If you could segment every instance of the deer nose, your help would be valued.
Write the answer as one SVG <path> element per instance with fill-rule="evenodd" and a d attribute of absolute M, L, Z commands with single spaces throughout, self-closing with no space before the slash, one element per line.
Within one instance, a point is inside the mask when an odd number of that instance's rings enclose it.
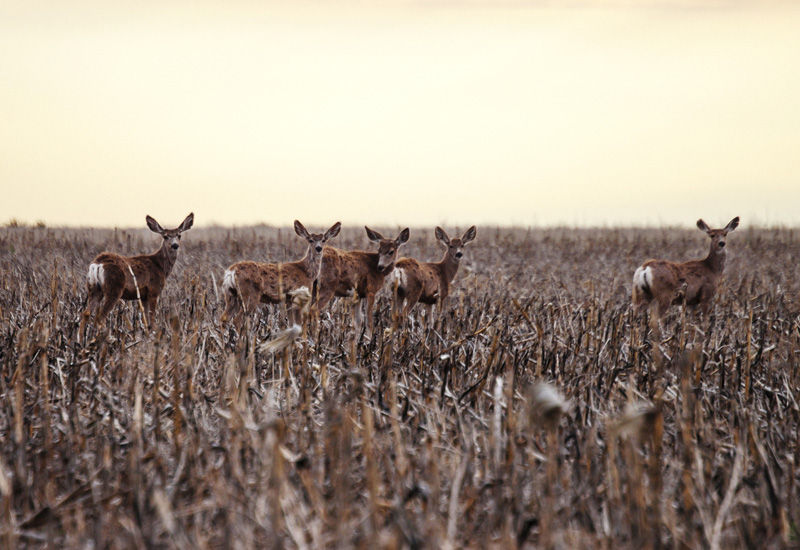
<path fill-rule="evenodd" d="M 720 241 L 718 244 L 719 247 L 721 248 L 725 247 L 725 243 L 726 244 L 724 241 Z"/>
<path fill-rule="evenodd" d="M 323 247 L 319 245 L 317 245 L 315 249 L 317 253 L 318 252 L 321 252 L 323 249 Z"/>
<path fill-rule="evenodd" d="M 177 250 L 179 247 L 178 243 L 173 243 L 171 246 L 171 247 L 173 250 Z"/>
<path fill-rule="evenodd" d="M 459 251 L 460 252 L 457 252 L 455 256 L 456 256 L 457 259 L 460 259 L 463 255 L 463 253 Z"/>

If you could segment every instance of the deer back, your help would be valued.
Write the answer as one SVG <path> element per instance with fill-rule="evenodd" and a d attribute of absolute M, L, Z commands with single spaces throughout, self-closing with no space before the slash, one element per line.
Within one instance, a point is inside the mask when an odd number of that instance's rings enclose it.
<path fill-rule="evenodd" d="M 127 257 L 114 253 L 104 252 L 97 256 L 91 263 L 102 266 L 102 271 L 100 283 L 105 289 L 111 285 L 123 285 L 122 299 L 135 299 L 140 296 L 145 299 L 149 296 L 159 294 L 165 285 L 166 276 L 161 268 L 154 263 L 151 255 Z"/>
<path fill-rule="evenodd" d="M 310 279 L 304 271 L 297 266 L 293 266 L 289 264 L 265 263 L 250 261 L 243 261 L 232 265 L 228 270 L 234 273 L 234 285 L 243 298 L 253 298 L 265 303 L 278 303 L 287 298 L 287 292 L 301 286 L 310 286 Z"/>
<path fill-rule="evenodd" d="M 333 295 L 341 297 L 348 296 L 355 290 L 363 297 L 366 293 L 370 283 L 374 284 L 375 279 L 380 276 L 377 268 L 378 254 L 360 251 L 344 251 L 330 247 L 325 247 L 323 254 L 323 259 L 320 274 L 320 288 L 332 289 Z"/>
<path fill-rule="evenodd" d="M 409 297 L 417 297 L 418 301 L 429 304 L 436 302 L 440 295 L 442 287 L 445 282 L 441 267 L 438 263 L 423 263 L 413 258 L 402 258 L 396 262 L 395 274 L 398 296 L 402 298 Z"/>

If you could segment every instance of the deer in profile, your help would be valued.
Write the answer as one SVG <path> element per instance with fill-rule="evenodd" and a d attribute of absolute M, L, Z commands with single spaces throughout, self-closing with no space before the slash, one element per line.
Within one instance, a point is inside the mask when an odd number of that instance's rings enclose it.
<path fill-rule="evenodd" d="M 104 252 L 97 256 L 89 266 L 87 283 L 88 291 L 87 307 L 83 313 L 80 329 L 81 335 L 89 318 L 96 312 L 95 321 L 102 324 L 113 307 L 120 299 L 129 300 L 139 300 L 146 315 L 146 326 L 153 326 L 158 299 L 173 268 L 176 261 L 180 244 L 181 234 L 192 227 L 194 216 L 191 212 L 176 229 L 165 229 L 151 216 L 145 216 L 148 229 L 163 236 L 161 247 L 153 254 L 128 257 L 114 253 Z"/>
<path fill-rule="evenodd" d="M 673 305 L 685 304 L 690 307 L 696 308 L 705 316 L 711 308 L 719 282 L 724 270 L 727 252 L 726 245 L 726 236 L 738 226 L 740 217 L 735 217 L 722 229 L 712 229 L 701 219 L 697 221 L 697 227 L 706 233 L 711 240 L 709 253 L 706 258 L 679 263 L 663 260 L 648 260 L 635 271 L 633 278 L 632 303 L 639 311 L 655 307 L 655 317 L 659 318 Z"/>
<path fill-rule="evenodd" d="M 242 315 L 252 313 L 261 303 L 274 304 L 285 302 L 291 308 L 294 293 L 304 288 L 311 293 L 318 282 L 325 244 L 340 233 L 341 225 L 338 221 L 323 234 L 308 232 L 301 222 L 295 220 L 294 229 L 297 235 L 308 242 L 308 247 L 305 257 L 299 261 L 282 263 L 263 263 L 251 261 L 244 261 L 233 264 L 224 273 L 222 285 L 225 294 L 226 306 L 221 319 L 222 323 L 232 322 L 241 329 Z M 292 322 L 299 321 L 299 312 L 292 308 Z"/>
<path fill-rule="evenodd" d="M 378 244 L 378 252 L 354 251 L 343 251 L 329 247 L 324 249 L 320 280 L 318 306 L 321 311 L 333 297 L 349 297 L 356 294 L 360 300 L 366 300 L 366 312 L 368 328 L 372 330 L 372 313 L 376 295 L 382 288 L 386 275 L 392 271 L 397 258 L 399 247 L 408 241 L 410 233 L 408 228 L 403 229 L 396 239 L 384 238 L 381 234 L 365 226 L 366 233 L 370 241 Z"/>
<path fill-rule="evenodd" d="M 459 267 L 465 245 L 475 239 L 477 229 L 473 226 L 465 231 L 461 238 L 449 238 L 445 231 L 439 227 L 435 227 L 435 235 L 438 241 L 446 247 L 444 255 L 441 261 L 424 263 L 412 258 L 402 258 L 397 261 L 389 282 L 394 286 L 394 306 L 396 310 L 402 309 L 403 316 L 407 316 L 415 305 L 419 302 L 431 306 L 438 302 L 441 308 L 450 291 L 450 287 Z"/>

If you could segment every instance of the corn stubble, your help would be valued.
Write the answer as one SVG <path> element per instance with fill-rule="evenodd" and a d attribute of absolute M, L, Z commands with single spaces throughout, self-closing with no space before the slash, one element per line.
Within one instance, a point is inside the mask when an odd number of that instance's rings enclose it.
<path fill-rule="evenodd" d="M 0 447 L 0 548 L 90 547 L 106 548 L 800 548 L 798 474 L 800 419 L 800 283 L 797 276 L 800 236 L 792 230 L 746 230 L 737 235 L 713 316 L 707 322 L 677 308 L 666 318 L 661 338 L 629 308 L 630 280 L 636 265 L 649 256 L 692 257 L 697 247 L 692 231 L 484 230 L 468 252 L 443 315 L 416 307 L 412 319 L 392 318 L 388 288 L 379 296 L 373 332 L 353 322 L 356 304 L 342 298 L 321 315 L 312 307 L 302 328 L 286 332 L 285 310 L 263 309 L 238 338 L 217 323 L 224 305 L 215 286 L 225 266 L 242 259 L 285 261 L 303 252 L 287 228 L 193 229 L 162 298 L 157 325 L 148 334 L 133 302 L 115 307 L 103 329 L 91 327 L 83 344 L 77 344 L 78 321 L 85 301 L 85 265 L 101 249 L 147 249 L 147 231 L 62 230 L 14 228 L 0 229 Z M 429 231 L 414 231 L 406 254 L 430 260 L 441 253 Z M 363 247 L 361 232 L 349 228 L 339 238 L 342 249 Z"/>

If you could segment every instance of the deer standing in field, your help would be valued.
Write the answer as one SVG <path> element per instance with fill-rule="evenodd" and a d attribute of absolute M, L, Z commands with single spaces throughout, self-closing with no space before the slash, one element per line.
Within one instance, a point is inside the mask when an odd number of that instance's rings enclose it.
<path fill-rule="evenodd" d="M 438 302 L 441 308 L 450 291 L 450 286 L 457 272 L 463 253 L 463 247 L 476 238 L 476 229 L 474 225 L 465 232 L 461 238 L 449 238 L 443 229 L 435 227 L 435 236 L 446 248 L 444 256 L 441 261 L 424 263 L 412 258 L 402 258 L 397 261 L 389 283 L 394 286 L 394 303 L 396 311 L 402 308 L 402 314 L 406 317 L 418 302 L 431 306 Z"/>
<path fill-rule="evenodd" d="M 146 326 L 153 326 L 158 299 L 173 268 L 176 261 L 180 244 L 181 234 L 192 227 L 194 216 L 191 212 L 176 229 L 163 229 L 153 217 L 146 216 L 146 223 L 150 230 L 161 235 L 163 240 L 160 249 L 153 254 L 128 257 L 114 253 L 104 252 L 97 256 L 89 266 L 87 285 L 88 289 L 88 298 L 87 307 L 83 314 L 79 334 L 82 334 L 86 323 L 93 313 L 97 312 L 95 319 L 96 323 L 103 323 L 113 307 L 120 298 L 126 300 L 139 300 L 146 315 Z"/>
<path fill-rule="evenodd" d="M 318 306 L 321 311 L 333 297 L 350 297 L 355 293 L 359 299 L 366 299 L 366 312 L 368 327 L 372 330 L 372 312 L 376 295 L 382 287 L 386 276 L 393 270 L 399 247 L 408 241 L 410 233 L 408 228 L 403 229 L 396 239 L 387 239 L 377 232 L 365 226 L 366 233 L 370 241 L 378 244 L 378 252 L 354 251 L 343 251 L 329 247 L 324 250 L 320 279 Z"/>
<path fill-rule="evenodd" d="M 738 226 L 740 217 L 735 217 L 722 229 L 712 229 L 701 219 L 697 221 L 697 227 L 708 235 L 711 240 L 709 253 L 705 259 L 679 263 L 663 260 L 648 260 L 635 271 L 633 280 L 632 303 L 639 310 L 655 306 L 655 317 L 659 318 L 673 305 L 685 304 L 690 307 L 697 307 L 705 316 L 711 308 L 721 276 L 724 270 L 727 252 L 726 247 L 726 236 Z"/>
<path fill-rule="evenodd" d="M 310 294 L 318 283 L 325 244 L 340 233 L 341 225 L 338 221 L 323 234 L 310 234 L 300 221 L 295 220 L 294 227 L 296 234 L 308 242 L 308 249 L 304 258 L 296 262 L 278 263 L 262 263 L 251 261 L 244 261 L 233 264 L 224 273 L 222 286 L 225 293 L 226 307 L 221 319 L 222 323 L 227 323 L 230 319 L 239 329 L 242 315 L 255 311 L 260 303 L 273 304 L 284 302 L 291 306 L 294 293 L 304 287 Z M 296 322 L 300 313 L 293 308 L 293 318 L 289 321 Z"/>

